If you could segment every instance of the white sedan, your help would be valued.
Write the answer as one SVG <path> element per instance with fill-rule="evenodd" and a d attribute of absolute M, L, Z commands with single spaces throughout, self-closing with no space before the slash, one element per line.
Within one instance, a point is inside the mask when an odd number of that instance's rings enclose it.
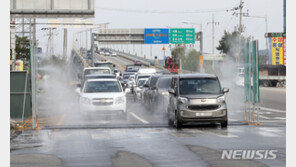
<path fill-rule="evenodd" d="M 118 54 L 114 52 L 110 55 L 113 57 L 116 57 L 117 55 Z"/>
<path fill-rule="evenodd" d="M 80 110 L 84 116 L 85 115 L 91 113 L 105 115 L 121 115 L 125 120 L 127 116 L 126 105 L 126 98 L 125 93 L 121 85 L 117 79 L 90 79 L 86 81 L 81 91 L 79 103 L 80 103 Z"/>

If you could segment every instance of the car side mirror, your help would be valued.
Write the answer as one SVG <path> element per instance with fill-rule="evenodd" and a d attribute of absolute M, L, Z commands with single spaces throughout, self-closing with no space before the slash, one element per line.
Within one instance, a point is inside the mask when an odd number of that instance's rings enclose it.
<path fill-rule="evenodd" d="M 222 91 L 224 94 L 229 92 L 229 89 L 227 88 L 223 88 Z"/>
<path fill-rule="evenodd" d="M 167 91 L 171 94 L 175 95 L 176 94 L 174 89 L 170 89 Z"/>
<path fill-rule="evenodd" d="M 79 94 L 81 93 L 81 88 L 76 88 L 75 91 L 78 95 Z"/>
<path fill-rule="evenodd" d="M 77 88 L 81 88 L 81 83 L 79 83 L 77 84 L 76 85 Z"/>

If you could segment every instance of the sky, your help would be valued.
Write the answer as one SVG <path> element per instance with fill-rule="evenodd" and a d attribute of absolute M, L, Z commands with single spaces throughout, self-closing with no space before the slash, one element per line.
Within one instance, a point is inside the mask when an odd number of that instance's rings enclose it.
<path fill-rule="evenodd" d="M 204 53 L 212 53 L 212 26 L 208 23 L 212 21 L 213 14 L 215 22 L 219 22 L 219 24 L 215 26 L 214 37 L 215 35 L 215 47 L 217 47 L 224 31 L 232 32 L 239 23 L 239 17 L 234 16 L 232 12 L 226 12 L 227 9 L 231 9 L 239 5 L 239 0 L 181 0 L 123 0 L 95 0 L 95 18 L 92 19 L 95 24 L 110 22 L 109 28 L 156 28 L 177 27 L 184 28 L 193 26 L 181 23 L 185 21 L 189 22 L 202 23 L 202 27 L 204 35 Z M 267 16 L 268 20 L 268 32 L 283 32 L 283 0 L 244 0 L 244 7 L 243 12 L 248 12 L 250 16 Z M 265 25 L 265 20 L 261 18 L 255 18 L 243 17 L 242 22 L 245 27 L 245 32 L 242 34 L 246 37 L 252 36 L 255 40 L 259 40 L 259 49 L 266 49 L 266 40 L 264 36 L 266 30 Z M 54 43 L 55 53 L 62 54 L 62 42 L 63 36 L 62 29 L 58 29 L 57 34 L 54 38 Z M 72 47 L 73 34 L 82 29 L 69 29 L 68 34 L 68 52 L 69 54 Z M 163 54 L 162 45 L 153 45 L 153 49 L 152 54 L 157 56 L 161 59 Z M 38 31 L 40 32 L 37 37 L 45 52 L 45 46 L 47 42 L 47 38 L 44 32 Z M 145 53 L 149 58 L 150 52 L 150 46 L 146 44 L 143 48 Z M 121 48 L 128 49 L 131 53 L 133 50 L 133 46 L 124 46 Z M 200 31 L 200 25 L 195 25 L 196 32 Z M 140 46 L 135 46 L 136 52 L 140 53 Z M 153 13 L 150 11 L 160 11 L 160 13 Z M 168 52 L 165 54 L 169 54 L 168 46 L 165 46 Z M 199 43 L 193 47 L 199 48 Z M 216 49 L 214 52 L 219 53 Z M 172 12 L 165 13 L 165 12 L 170 11 Z"/>

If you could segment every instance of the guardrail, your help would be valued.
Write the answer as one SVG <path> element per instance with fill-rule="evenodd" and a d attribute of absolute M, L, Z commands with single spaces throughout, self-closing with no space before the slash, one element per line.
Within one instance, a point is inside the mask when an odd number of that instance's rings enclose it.
<path fill-rule="evenodd" d="M 83 64 L 84 67 L 90 67 L 90 64 L 87 62 L 86 61 L 84 58 L 74 46 L 73 49 L 73 50 L 79 58 Z"/>
<path fill-rule="evenodd" d="M 154 64 L 156 63 L 152 60 L 150 60 L 140 57 L 138 57 L 138 56 L 123 52 L 112 49 L 108 49 L 111 50 L 113 52 L 117 53 L 117 55 L 129 60 L 134 61 L 141 61 L 143 65 L 148 66 L 146 67 L 154 66 L 154 67 L 159 69 L 163 69 L 163 65 L 159 64 Z"/>

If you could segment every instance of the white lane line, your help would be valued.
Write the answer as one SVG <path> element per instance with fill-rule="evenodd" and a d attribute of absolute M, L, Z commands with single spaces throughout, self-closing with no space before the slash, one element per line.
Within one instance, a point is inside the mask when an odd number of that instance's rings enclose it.
<path fill-rule="evenodd" d="M 271 108 L 260 107 L 261 110 L 264 110 L 274 112 L 282 113 L 286 113 L 286 111 L 284 110 L 273 109 Z"/>
<path fill-rule="evenodd" d="M 135 118 L 139 120 L 145 124 L 148 124 L 149 122 L 141 118 L 134 113 L 132 112 L 127 112 L 130 114 Z"/>
<path fill-rule="evenodd" d="M 284 120 L 287 118 L 283 117 L 267 117 L 260 115 L 259 116 L 259 117 L 269 120 Z"/>

